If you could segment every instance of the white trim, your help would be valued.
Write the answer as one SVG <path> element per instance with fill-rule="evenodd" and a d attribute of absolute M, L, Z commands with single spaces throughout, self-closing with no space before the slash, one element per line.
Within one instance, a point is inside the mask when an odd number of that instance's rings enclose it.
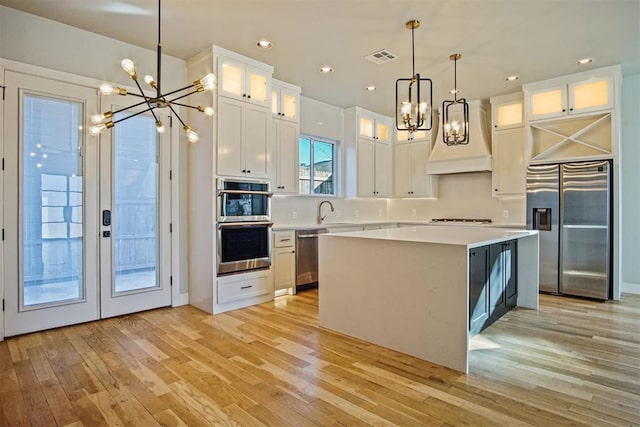
<path fill-rule="evenodd" d="M 186 305 L 190 304 L 189 303 L 189 295 L 190 294 L 187 293 L 183 294 L 178 294 L 173 301 L 172 306 L 172 307 L 176 307 Z M 175 283 L 175 279 L 174 282 L 174 288 L 176 287 Z"/>
<path fill-rule="evenodd" d="M 621 292 L 624 293 L 636 294 L 640 294 L 640 283 L 635 283 L 621 282 Z"/>
<path fill-rule="evenodd" d="M 4 143 L 5 139 L 4 136 L 4 100 L 0 100 L 0 157 L 4 160 Z M 4 300 L 5 296 L 4 289 L 4 241 L 0 245 L 0 300 Z M 4 173 L 0 171 L 0 228 L 4 228 Z M 4 320 L 5 314 L 4 312 L 0 312 L 0 341 L 4 341 Z M 4 86 L 4 69 L 0 61 L 0 86 Z"/>

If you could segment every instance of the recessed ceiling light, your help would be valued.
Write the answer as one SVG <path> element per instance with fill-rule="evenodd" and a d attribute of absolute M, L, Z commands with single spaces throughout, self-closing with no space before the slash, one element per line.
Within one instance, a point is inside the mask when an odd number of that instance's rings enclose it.
<path fill-rule="evenodd" d="M 264 39 L 260 39 L 256 44 L 258 48 L 264 49 L 268 49 L 272 47 L 272 43 L 268 40 Z"/>
<path fill-rule="evenodd" d="M 519 79 L 519 76 L 517 75 L 511 75 L 513 76 L 509 76 L 504 79 L 507 81 L 514 81 Z"/>
<path fill-rule="evenodd" d="M 329 73 L 333 72 L 333 69 L 329 66 L 322 66 L 319 71 L 322 73 Z"/>
<path fill-rule="evenodd" d="M 376 90 L 376 86 L 368 86 L 364 89 L 367 91 L 374 91 Z"/>
<path fill-rule="evenodd" d="M 577 65 L 585 65 L 593 62 L 595 60 L 592 58 L 584 58 L 577 61 Z"/>
<path fill-rule="evenodd" d="M 448 92 L 451 94 L 457 94 L 459 91 L 455 89 L 453 89 Z"/>

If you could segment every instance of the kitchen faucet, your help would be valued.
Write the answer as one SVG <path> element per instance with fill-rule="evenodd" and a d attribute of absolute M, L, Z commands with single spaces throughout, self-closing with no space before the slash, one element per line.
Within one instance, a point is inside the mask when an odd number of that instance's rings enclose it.
<path fill-rule="evenodd" d="M 326 218 L 326 215 L 322 217 L 322 207 L 324 203 L 328 203 L 331 209 L 331 212 L 334 212 L 334 207 L 331 201 L 327 200 L 325 200 L 320 202 L 318 206 L 317 223 L 321 225 L 322 221 Z"/>

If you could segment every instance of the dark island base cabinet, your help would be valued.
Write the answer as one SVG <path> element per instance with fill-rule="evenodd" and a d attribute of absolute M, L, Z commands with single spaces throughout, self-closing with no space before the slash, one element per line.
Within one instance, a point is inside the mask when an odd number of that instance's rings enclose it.
<path fill-rule="evenodd" d="M 517 249 L 516 240 L 470 249 L 469 254 L 469 329 L 471 334 L 477 334 L 517 305 Z"/>

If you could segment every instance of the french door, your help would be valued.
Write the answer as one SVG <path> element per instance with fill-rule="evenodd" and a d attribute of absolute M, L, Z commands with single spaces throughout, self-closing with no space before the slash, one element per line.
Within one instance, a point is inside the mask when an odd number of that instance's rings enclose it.
<path fill-rule="evenodd" d="M 6 90 L 4 140 L 4 230 L 5 335 L 9 336 L 102 318 L 171 304 L 171 296 L 167 273 L 160 267 L 168 266 L 168 204 L 161 195 L 170 193 L 159 177 L 163 155 L 168 163 L 168 141 L 160 141 L 156 134 L 148 132 L 148 118 L 141 114 L 97 138 L 89 136 L 87 130 L 89 114 L 101 110 L 95 89 L 12 71 L 5 71 Z"/>

